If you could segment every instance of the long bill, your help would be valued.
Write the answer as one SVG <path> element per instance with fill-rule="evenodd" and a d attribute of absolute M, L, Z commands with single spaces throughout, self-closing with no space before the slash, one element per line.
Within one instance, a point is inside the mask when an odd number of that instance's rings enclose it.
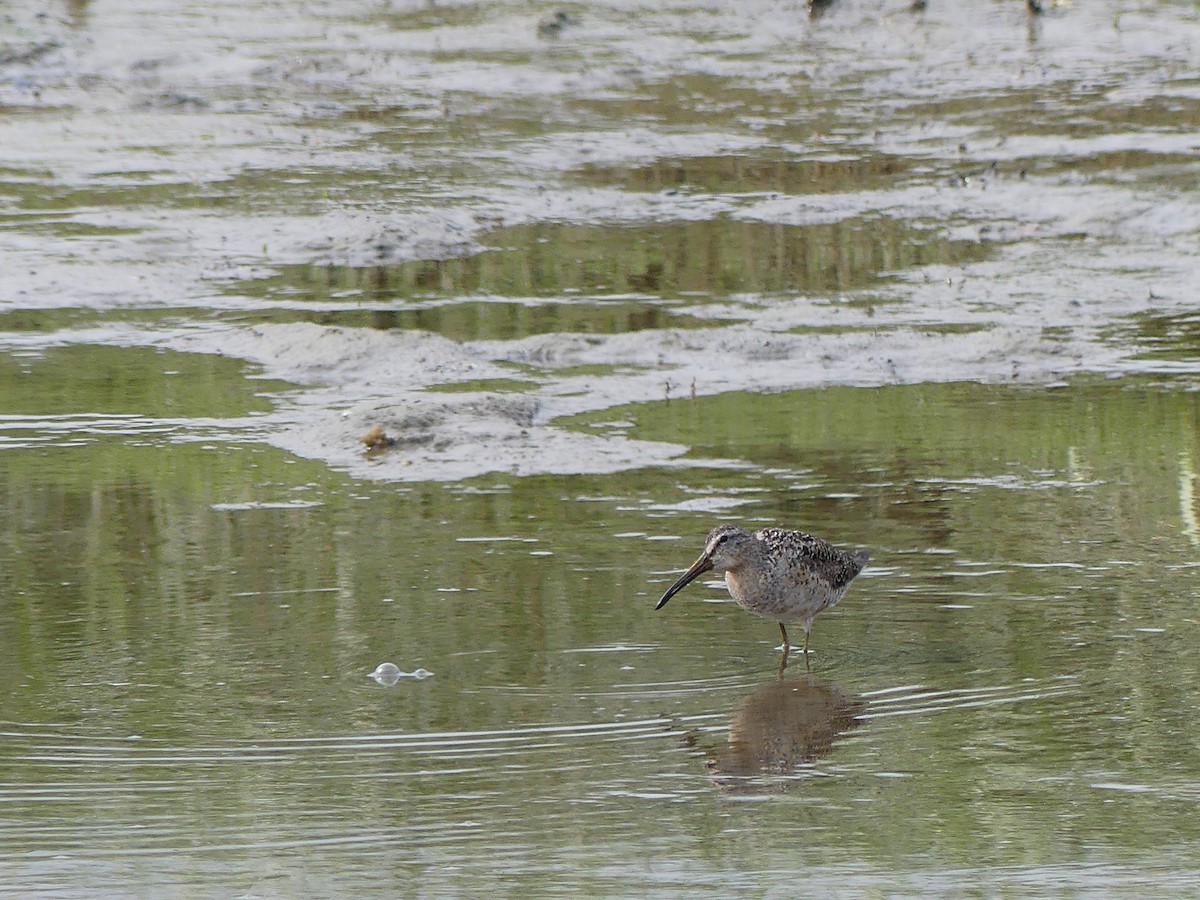
<path fill-rule="evenodd" d="M 713 565 L 710 558 L 706 555 L 702 555 L 665 593 L 654 609 L 661 609 L 671 598 L 693 580 L 701 574 L 712 569 Z"/>

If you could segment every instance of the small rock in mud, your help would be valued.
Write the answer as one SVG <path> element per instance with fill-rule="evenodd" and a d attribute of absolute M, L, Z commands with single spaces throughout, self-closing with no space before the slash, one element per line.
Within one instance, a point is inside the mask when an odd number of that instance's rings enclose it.
<path fill-rule="evenodd" d="M 557 10 L 546 14 L 540 20 L 537 27 L 538 36 L 544 38 L 558 38 L 566 27 L 576 25 L 579 19 L 564 10 Z"/>
<path fill-rule="evenodd" d="M 360 437 L 359 441 L 366 446 L 368 455 L 392 449 L 397 443 L 396 439 L 388 435 L 381 426 L 376 425 Z"/>

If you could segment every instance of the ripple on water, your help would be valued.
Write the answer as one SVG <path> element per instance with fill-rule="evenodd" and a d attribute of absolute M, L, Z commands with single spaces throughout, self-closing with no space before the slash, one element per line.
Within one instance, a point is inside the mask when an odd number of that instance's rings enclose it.
<path fill-rule="evenodd" d="M 166 860 L 297 850 L 419 854 L 447 861 L 476 853 L 528 863 L 550 834 L 581 829 L 617 843 L 628 840 L 635 809 L 670 807 L 703 797 L 747 800 L 791 797 L 840 820 L 846 814 L 829 783 L 913 775 L 896 762 L 896 727 L 914 718 L 957 716 L 965 721 L 989 707 L 1052 702 L 1079 690 L 1078 680 L 1067 678 L 937 687 L 910 682 L 860 691 L 810 674 L 738 671 L 714 676 L 594 686 L 580 699 L 612 701 L 618 713 L 571 721 L 546 721 L 470 729 L 357 731 L 311 735 L 266 735 L 256 740 L 172 740 L 141 736 L 119 737 L 62 726 L 10 723 L 0 729 L 0 741 L 12 780 L 0 787 L 9 825 L 0 827 L 0 858 L 58 858 L 63 862 L 146 857 Z M 1093 779 L 1099 785 L 1122 783 L 1112 775 Z M 549 851 L 560 863 L 571 847 Z M 614 647 L 585 648 L 599 652 L 620 652 Z"/>
<path fill-rule="evenodd" d="M 865 692 L 863 696 L 868 700 L 869 706 L 861 718 L 872 719 L 958 711 L 1053 698 L 1073 694 L 1079 690 L 1079 681 L 1070 675 L 1041 680 L 1030 679 L 1013 684 L 955 688 L 935 690 L 919 685 L 910 685 Z"/>

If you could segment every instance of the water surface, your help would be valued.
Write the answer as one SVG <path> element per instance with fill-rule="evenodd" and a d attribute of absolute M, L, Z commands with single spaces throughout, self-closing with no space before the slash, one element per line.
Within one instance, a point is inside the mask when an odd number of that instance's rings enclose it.
<path fill-rule="evenodd" d="M 14 9 L 0 38 L 0 675 L 0 892 L 14 896 L 656 895 L 1189 894 L 1200 879 L 1198 696 L 1197 350 L 1196 10 L 1159 2 L 1052 5 L 1039 17 L 1019 2 L 887 7 L 842 0 L 814 18 L 804 6 L 612 3 L 575 8 L 557 35 L 538 22 L 556 7 L 511 3 L 145 4 L 87 1 Z M 715 581 L 697 582 L 661 612 L 652 607 L 718 521 L 795 526 L 873 553 L 871 566 L 814 629 L 812 665 L 779 669 L 777 628 L 738 609 Z M 391 442 L 370 452 L 358 439 L 377 427 Z"/>

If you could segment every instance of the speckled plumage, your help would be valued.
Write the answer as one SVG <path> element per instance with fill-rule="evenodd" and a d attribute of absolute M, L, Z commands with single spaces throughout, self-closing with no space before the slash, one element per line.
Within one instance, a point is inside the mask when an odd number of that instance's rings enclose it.
<path fill-rule="evenodd" d="M 655 609 L 661 608 L 680 590 L 700 574 L 711 569 L 724 572 L 727 587 L 735 602 L 749 611 L 779 623 L 785 656 L 789 647 L 785 622 L 800 622 L 805 631 L 805 654 L 814 617 L 841 600 L 853 580 L 864 568 L 869 558 L 866 550 L 844 551 L 813 535 L 798 531 L 768 528 L 752 533 L 739 526 L 726 524 L 715 527 L 709 534 L 702 555 L 665 593 Z"/>

